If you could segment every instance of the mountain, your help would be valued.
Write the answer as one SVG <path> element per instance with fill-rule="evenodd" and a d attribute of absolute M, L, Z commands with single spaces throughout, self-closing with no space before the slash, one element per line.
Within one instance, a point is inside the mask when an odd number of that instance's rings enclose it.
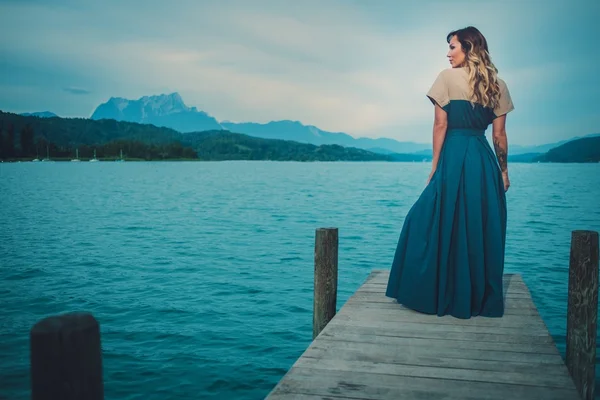
<path fill-rule="evenodd" d="M 411 142 L 402 142 L 386 138 L 355 138 L 348 134 L 341 132 L 330 132 L 322 130 L 312 125 L 305 125 L 298 121 L 283 120 L 279 121 L 272 121 L 265 124 L 249 122 L 240 123 L 226 122 L 220 122 L 223 127 L 231 131 L 242 133 L 252 136 L 264 138 L 293 140 L 298 142 L 318 145 L 329 144 L 335 144 L 345 146 L 349 146 L 386 154 L 393 153 L 413 153 L 431 147 L 431 145 L 427 144 Z"/>
<path fill-rule="evenodd" d="M 27 116 L 31 116 L 43 118 L 47 118 L 58 117 L 56 114 L 49 111 L 42 111 L 42 112 L 22 113 L 18 115 Z"/>
<path fill-rule="evenodd" d="M 150 96 L 144 96 L 136 100 L 130 100 L 119 97 L 112 97 L 106 102 L 98 106 L 92 114 L 91 119 L 96 120 L 106 119 L 155 125 L 159 127 L 167 127 L 184 133 L 188 132 L 223 129 L 216 119 L 202 111 L 198 111 L 195 107 L 187 107 L 179 94 L 175 93 Z"/>
<path fill-rule="evenodd" d="M 533 161 L 546 162 L 566 162 L 575 163 L 596 162 L 600 162 L 600 135 L 591 135 L 589 136 L 573 140 L 572 140 L 548 151 L 548 152 L 535 158 Z"/>
<path fill-rule="evenodd" d="M 581 137 L 575 137 L 557 142 L 538 145 L 525 146 L 521 145 L 511 145 L 510 142 L 511 139 L 509 135 L 509 158 L 512 153 L 512 155 L 531 154 L 536 153 L 540 154 L 545 153 L 552 149 L 560 146 L 564 144 L 577 139 L 584 138 L 600 136 L 599 132 Z"/>

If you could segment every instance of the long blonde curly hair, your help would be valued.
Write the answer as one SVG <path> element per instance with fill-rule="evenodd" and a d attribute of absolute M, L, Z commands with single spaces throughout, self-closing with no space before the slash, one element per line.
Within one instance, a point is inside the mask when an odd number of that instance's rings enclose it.
<path fill-rule="evenodd" d="M 477 28 L 471 26 L 450 32 L 447 36 L 448 44 L 455 35 L 461 44 L 462 49 L 465 54 L 465 59 L 464 66 L 468 72 L 469 78 L 469 84 L 471 91 L 471 102 L 480 104 L 486 107 L 494 108 L 499 104 L 500 88 L 498 77 L 498 71 L 491 59 L 486 38 L 483 35 Z"/>

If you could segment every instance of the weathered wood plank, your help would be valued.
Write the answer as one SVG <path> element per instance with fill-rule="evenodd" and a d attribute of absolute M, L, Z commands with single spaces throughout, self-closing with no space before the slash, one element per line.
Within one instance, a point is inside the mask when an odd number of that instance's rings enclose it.
<path fill-rule="evenodd" d="M 427 324 L 416 322 L 404 322 L 388 321 L 369 319 L 362 320 L 352 319 L 346 315 L 339 315 L 339 317 L 331 321 L 332 327 L 336 327 L 341 330 L 348 329 L 352 327 L 369 327 L 374 330 L 385 329 L 394 330 L 392 329 L 402 330 L 428 332 L 452 332 L 479 333 L 516 334 L 542 336 L 546 336 L 547 332 L 542 328 L 525 330 L 517 327 L 499 327 L 489 326 L 467 325 L 437 324 Z"/>
<path fill-rule="evenodd" d="M 401 322 L 416 322 L 428 324 L 444 325 L 447 324 L 458 326 L 483 326 L 506 327 L 539 327 L 546 329 L 545 325 L 541 320 L 530 315 L 507 315 L 502 318 L 483 318 L 457 319 L 450 316 L 445 316 L 432 318 L 432 316 L 419 313 L 405 308 L 404 307 L 401 313 L 398 306 L 386 308 L 380 307 L 365 307 L 364 304 L 356 303 L 351 304 L 347 303 L 340 315 L 348 317 L 365 320 L 371 319 Z"/>
<path fill-rule="evenodd" d="M 526 358 L 520 361 L 504 359 L 501 363 L 497 360 L 480 360 L 468 358 L 469 354 L 460 354 L 456 357 L 443 356 L 432 351 L 428 353 L 424 352 L 394 352 L 383 346 L 367 345 L 368 352 L 362 347 L 353 346 L 343 347 L 344 351 L 339 351 L 340 347 L 334 342 L 320 341 L 307 349 L 303 356 L 321 359 L 333 359 L 353 361 L 362 361 L 379 362 L 423 366 L 469 369 L 485 371 L 530 373 L 534 370 L 541 374 L 550 375 L 568 376 L 568 372 L 564 368 L 564 364 L 557 361 L 555 357 L 533 358 Z M 534 363 L 536 368 L 531 368 Z"/>
<path fill-rule="evenodd" d="M 505 275 L 505 315 L 501 318 L 478 317 L 467 319 L 422 314 L 409 309 L 386 297 L 385 293 L 389 271 L 376 270 L 369 275 L 362 286 L 352 295 L 273 390 L 267 399 L 310 399 L 314 398 L 393 399 L 578 399 L 577 392 L 566 367 L 532 300 L 529 290 L 519 275 Z"/>
<path fill-rule="evenodd" d="M 319 340 L 315 341 L 314 346 L 318 348 L 327 344 L 336 348 L 340 352 L 352 350 L 362 350 L 366 352 L 372 352 L 382 350 L 386 350 L 391 353 L 402 353 L 411 357 L 420 357 L 418 356 L 456 358 L 487 361 L 506 362 L 513 362 L 530 363 L 533 369 L 534 365 L 545 364 L 556 364 L 564 367 L 564 363 L 560 357 L 554 354 L 538 354 L 504 351 L 489 350 L 485 351 L 466 349 L 460 349 L 448 346 L 435 346 L 385 345 L 367 342 L 337 341 L 332 340 L 330 344 L 325 336 L 322 339 L 319 335 Z"/>
<path fill-rule="evenodd" d="M 513 314 L 524 315 L 538 315 L 538 310 L 532 305 L 530 300 L 526 298 L 519 299 L 511 298 L 506 298 L 505 314 L 509 315 Z M 370 293 L 366 294 L 356 294 L 348 299 L 348 303 L 352 303 L 356 302 L 363 303 L 391 304 L 398 305 L 395 299 L 392 299 L 376 293 Z M 518 307 L 516 305 L 522 302 L 522 306 Z M 400 309 L 404 307 L 399 307 Z"/>
<path fill-rule="evenodd" d="M 503 280 L 503 284 L 505 288 L 505 291 L 530 293 L 530 292 L 524 281 L 520 278 L 516 277 L 511 280 Z M 376 288 L 387 285 L 387 276 L 385 280 L 381 275 L 377 280 L 370 281 L 360 286 L 361 289 Z"/>
<path fill-rule="evenodd" d="M 501 333 L 495 332 L 491 333 L 483 332 L 472 332 L 456 331 L 450 332 L 444 329 L 427 331 L 419 328 L 413 329 L 409 327 L 396 328 L 380 327 L 375 334 L 371 326 L 365 327 L 363 326 L 338 324 L 336 321 L 332 327 L 340 328 L 361 335 L 369 335 L 376 334 L 382 336 L 411 337 L 420 338 L 462 340 L 462 341 L 493 342 L 503 343 L 507 346 L 514 343 L 545 343 L 554 345 L 553 339 L 545 333 L 528 333 L 524 334 L 518 333 Z"/>
<path fill-rule="evenodd" d="M 525 299 L 527 300 L 531 298 L 531 295 L 526 293 L 521 293 L 509 292 L 505 294 L 504 298 L 517 299 Z M 355 295 L 364 295 L 375 294 L 380 295 L 382 291 L 374 289 L 370 290 L 365 290 L 361 289 L 356 291 Z"/>
<path fill-rule="evenodd" d="M 278 392 L 270 395 L 268 399 L 275 400 L 283 399 L 290 400 L 354 400 L 357 398 L 339 396 L 329 395 L 323 396 L 325 395 L 312 394 L 314 395 L 308 394 L 297 393 L 287 392 Z"/>
<path fill-rule="evenodd" d="M 393 299 L 386 297 L 382 294 L 374 294 L 356 294 L 349 298 L 345 305 L 351 305 L 359 302 L 362 306 L 367 307 L 371 305 L 371 303 L 378 303 L 373 305 L 378 308 L 385 308 L 387 304 L 393 305 L 393 308 L 398 309 L 402 309 L 405 307 L 398 304 L 395 299 Z M 525 299 L 505 298 L 505 310 L 508 311 L 512 309 L 519 309 L 526 308 L 537 313 L 537 308 L 531 303 L 530 299 Z M 415 311 L 411 310 L 409 311 L 413 312 Z"/>
<path fill-rule="evenodd" d="M 417 377 L 403 378 L 396 375 L 334 370 L 316 370 L 312 368 L 293 367 L 286 379 L 280 382 L 274 392 L 279 394 L 290 393 L 299 393 L 326 396 L 337 395 L 351 397 L 355 399 L 386 400 L 394 399 L 411 400 L 435 399 L 454 400 L 480 400 L 484 399 L 493 400 L 519 399 L 536 400 L 578 400 L 577 396 L 573 389 L 549 387 L 540 387 L 515 384 L 504 384 L 481 382 L 472 382 L 434 378 L 423 378 Z"/>
<path fill-rule="evenodd" d="M 373 270 L 365 280 L 364 284 L 375 283 L 383 283 L 387 284 L 389 276 L 389 270 L 378 269 L 380 270 Z M 520 285 L 524 285 L 524 282 L 520 274 L 504 274 L 503 278 L 503 282 L 505 286 L 512 287 L 512 285 L 518 286 Z"/>
<path fill-rule="evenodd" d="M 560 388 L 570 384 L 571 378 L 567 375 L 550 375 L 540 374 L 531 368 L 526 372 L 517 373 L 506 371 L 502 373 L 465 368 L 448 368 L 433 366 L 421 366 L 382 362 L 342 360 L 335 358 L 324 358 L 302 357 L 295 366 L 319 370 L 329 370 L 392 375 L 413 378 L 417 377 L 424 378 L 433 378 L 473 382 L 501 383 Z"/>
<path fill-rule="evenodd" d="M 360 343 L 369 343 L 387 346 L 392 348 L 396 348 L 404 346 L 415 347 L 422 346 L 431 348 L 448 347 L 465 350 L 475 350 L 483 352 L 492 351 L 499 351 L 525 353 L 544 354 L 560 355 L 557 349 L 542 343 L 538 344 L 526 343 L 515 343 L 511 344 L 494 342 L 482 342 L 458 340 L 446 339 L 438 339 L 398 336 L 385 336 L 379 335 L 373 332 L 367 335 L 355 333 L 350 330 L 329 333 L 323 332 L 323 340 L 342 341 Z"/>

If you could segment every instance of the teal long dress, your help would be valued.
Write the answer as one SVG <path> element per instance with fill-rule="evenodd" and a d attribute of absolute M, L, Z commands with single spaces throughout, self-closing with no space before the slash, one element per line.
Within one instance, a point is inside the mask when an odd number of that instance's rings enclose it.
<path fill-rule="evenodd" d="M 436 170 L 428 184 L 405 218 L 393 260 L 385 296 L 394 298 L 404 306 L 426 314 L 449 315 L 459 318 L 469 318 L 473 316 L 501 317 L 504 313 L 503 286 L 504 257 L 507 219 L 506 198 L 500 169 L 494 152 L 485 136 L 486 129 L 494 119 L 514 109 L 506 84 L 500 79 L 501 96 L 499 105 L 493 109 L 470 103 L 468 99 L 469 88 L 467 71 L 461 67 L 442 71 L 427 94 L 431 101 L 438 104 L 447 112 L 448 127 Z"/>

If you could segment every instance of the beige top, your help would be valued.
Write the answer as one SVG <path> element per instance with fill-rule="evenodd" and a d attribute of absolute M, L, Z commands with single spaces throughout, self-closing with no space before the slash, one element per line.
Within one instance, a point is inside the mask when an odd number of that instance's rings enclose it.
<path fill-rule="evenodd" d="M 434 104 L 436 103 L 443 108 L 449 104 L 453 100 L 470 101 L 468 75 L 466 68 L 449 68 L 440 72 L 429 91 L 427 92 L 427 96 Z M 498 78 L 500 89 L 499 105 L 493 110 L 496 117 L 506 114 L 515 109 L 509 91 L 506 84 L 502 79 Z"/>

